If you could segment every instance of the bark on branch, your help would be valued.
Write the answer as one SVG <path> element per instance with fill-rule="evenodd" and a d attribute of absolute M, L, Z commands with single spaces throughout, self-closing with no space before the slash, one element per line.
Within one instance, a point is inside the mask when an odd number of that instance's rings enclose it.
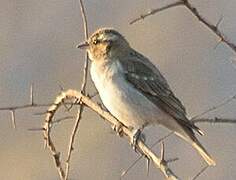
<path fill-rule="evenodd" d="M 60 159 L 60 154 L 56 149 L 51 137 L 52 124 L 52 120 L 57 110 L 62 104 L 63 100 L 67 99 L 71 99 L 75 98 L 80 100 L 80 103 L 88 107 L 97 113 L 106 120 L 113 126 L 119 126 L 122 130 L 122 131 L 125 136 L 121 136 L 124 137 L 128 137 L 129 141 L 131 141 L 133 135 L 131 131 L 114 118 L 110 113 L 104 110 L 97 104 L 92 101 L 89 97 L 85 96 L 80 92 L 73 90 L 70 89 L 61 93 L 56 99 L 52 106 L 49 107 L 45 120 L 44 125 L 44 137 L 46 145 L 46 147 L 50 150 L 60 177 L 63 180 L 65 179 L 65 173 L 62 166 Z M 162 158 L 157 157 L 157 155 L 141 140 L 140 139 L 137 143 L 137 147 L 140 151 L 143 154 L 149 158 L 155 165 L 155 166 L 159 168 L 166 178 L 173 180 L 179 179 L 174 173 L 168 166 L 167 162 Z M 164 148 L 163 151 L 164 153 Z"/>

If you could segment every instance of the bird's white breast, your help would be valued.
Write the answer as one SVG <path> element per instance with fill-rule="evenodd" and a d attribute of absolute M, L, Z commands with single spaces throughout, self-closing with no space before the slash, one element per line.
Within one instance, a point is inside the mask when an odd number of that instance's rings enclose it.
<path fill-rule="evenodd" d="M 98 91 L 100 96 L 103 103 L 110 112 L 120 121 L 127 126 L 135 129 L 140 128 L 144 125 L 156 121 L 158 115 L 164 114 L 158 108 L 130 84 L 124 79 L 122 71 L 123 71 L 119 61 L 115 61 L 107 63 L 99 64 L 92 63 L 91 68 L 91 76 L 94 83 Z"/>

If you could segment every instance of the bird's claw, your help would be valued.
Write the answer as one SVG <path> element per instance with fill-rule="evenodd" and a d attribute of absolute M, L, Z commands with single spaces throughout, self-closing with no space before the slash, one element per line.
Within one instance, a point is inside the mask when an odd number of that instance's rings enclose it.
<path fill-rule="evenodd" d="M 137 146 L 136 148 L 138 140 L 140 140 L 142 137 L 141 130 L 140 129 L 136 129 L 134 132 L 134 135 L 132 136 L 131 143 L 132 148 L 136 151 L 134 152 L 137 152 Z"/>
<path fill-rule="evenodd" d="M 117 134 L 118 135 L 121 137 L 123 136 L 123 133 L 122 124 L 119 122 L 118 121 L 116 125 L 115 123 L 112 127 L 112 128 Z"/>

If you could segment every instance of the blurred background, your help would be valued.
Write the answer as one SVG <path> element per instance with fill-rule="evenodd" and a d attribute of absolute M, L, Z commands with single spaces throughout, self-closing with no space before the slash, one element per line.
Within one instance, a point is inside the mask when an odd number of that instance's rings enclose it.
<path fill-rule="evenodd" d="M 222 43 L 215 47 L 219 39 L 201 24 L 197 20 L 185 7 L 179 7 L 167 10 L 148 18 L 133 25 L 129 25 L 130 20 L 151 9 L 162 6 L 174 1 L 166 0 L 132 0 L 128 1 L 114 0 L 86 0 L 85 4 L 90 34 L 99 27 L 114 27 L 123 34 L 134 48 L 148 57 L 156 64 L 167 79 L 174 92 L 182 101 L 186 107 L 190 117 L 196 115 L 228 98 L 236 93 L 236 70 L 232 61 L 236 61 L 236 54 Z M 66 89 L 70 88 L 79 89 L 81 84 L 84 52 L 75 48 L 76 44 L 83 40 L 83 27 L 78 0 L 0 0 L 0 55 L 0 107 L 25 104 L 29 102 L 30 90 L 30 84 L 35 83 L 35 103 L 51 103 L 60 91 L 59 84 Z M 12 129 L 10 111 L 0 111 L 0 180 L 39 180 L 44 179 L 55 180 L 59 178 L 48 150 L 44 150 L 42 132 L 36 131 L 28 131 L 29 128 L 39 128 L 42 124 L 45 116 L 34 116 L 35 113 L 44 112 L 47 108 L 34 108 L 16 111 L 16 118 L 17 130 Z M 113 134 L 109 125 L 93 112 L 86 109 L 81 122 L 71 162 L 71 168 L 70 179 L 118 180 L 121 174 L 138 156 L 131 148 L 127 142 Z M 235 179 L 236 156 L 235 154 L 236 144 L 234 139 L 236 135 L 236 126 L 232 124 L 210 124 L 198 123 L 199 127 L 206 132 L 204 137 L 199 137 L 201 142 L 217 161 L 217 167 L 207 169 L 198 179 L 210 180 Z M 180 160 L 169 165 L 182 179 L 191 179 L 205 164 L 199 155 L 186 143 L 173 135 L 165 141 L 166 149 L 166 158 L 180 157 Z M 230 0 L 226 1 L 216 0 L 191 1 L 206 19 L 215 24 L 223 17 L 220 28 L 232 42 L 236 42 L 236 23 L 235 18 L 236 0 Z M 163 179 L 163 175 L 152 164 L 148 177 L 146 171 L 146 162 L 142 159 L 123 179 L 149 180 L 158 179 Z M 67 120 L 54 127 L 54 139 L 64 158 L 74 120 Z M 232 118 L 236 117 L 236 102 L 233 101 L 225 106 L 204 116 L 205 117 L 223 117 Z M 169 131 L 161 127 L 152 127 L 146 130 L 147 144 L 151 144 Z M 89 77 L 88 89 L 90 93 L 96 92 Z M 60 117 L 70 114 L 63 111 L 56 117 Z M 160 146 L 155 146 L 154 151 L 160 153 Z"/>

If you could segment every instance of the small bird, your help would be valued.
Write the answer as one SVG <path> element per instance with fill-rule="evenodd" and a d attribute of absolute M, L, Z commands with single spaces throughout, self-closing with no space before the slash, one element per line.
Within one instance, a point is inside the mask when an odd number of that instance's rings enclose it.
<path fill-rule="evenodd" d="M 208 153 L 195 136 L 195 132 L 196 132 L 203 136 L 203 132 L 192 122 L 187 118 L 185 108 L 179 99 L 175 96 L 166 80 L 157 68 L 149 59 L 133 49 L 125 38 L 118 32 L 111 28 L 101 28 L 96 31 L 90 36 L 88 40 L 78 45 L 77 47 L 87 50 L 91 63 L 90 74 L 91 72 L 91 77 L 99 93 L 101 100 L 109 112 L 134 133 L 134 142 L 145 126 L 151 125 L 160 124 L 172 131 L 177 135 L 192 145 L 209 165 L 217 165 L 213 159 Z"/>

